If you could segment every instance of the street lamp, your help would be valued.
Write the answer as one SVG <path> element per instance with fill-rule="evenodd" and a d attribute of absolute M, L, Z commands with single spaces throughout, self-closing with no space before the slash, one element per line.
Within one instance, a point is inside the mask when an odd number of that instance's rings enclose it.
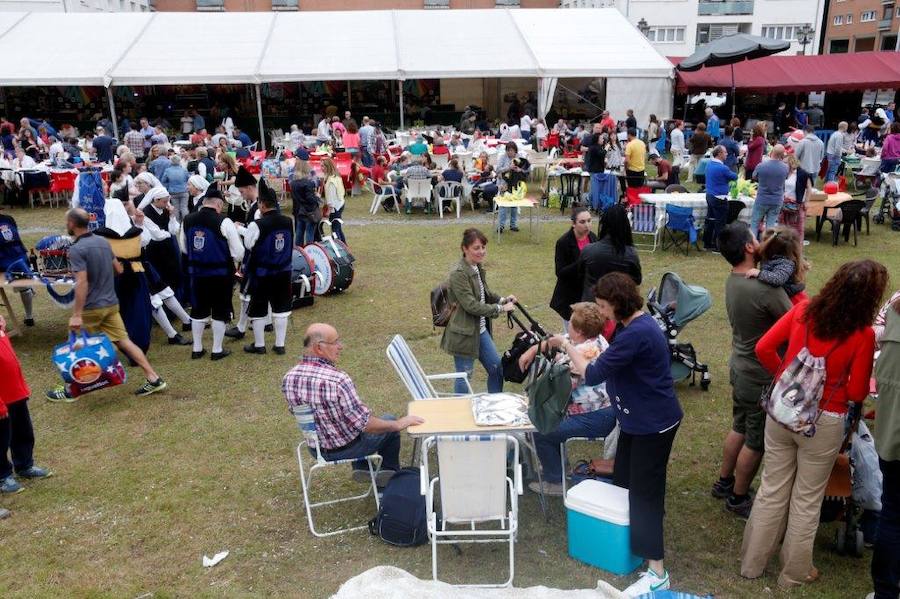
<path fill-rule="evenodd" d="M 638 21 L 637 26 L 638 30 L 646 37 L 649 35 L 650 27 L 646 20 L 643 17 Z"/>
<path fill-rule="evenodd" d="M 815 31 L 808 23 L 801 26 L 796 33 L 796 38 L 798 42 L 802 47 L 802 54 L 806 55 L 806 46 L 812 42 Z"/>

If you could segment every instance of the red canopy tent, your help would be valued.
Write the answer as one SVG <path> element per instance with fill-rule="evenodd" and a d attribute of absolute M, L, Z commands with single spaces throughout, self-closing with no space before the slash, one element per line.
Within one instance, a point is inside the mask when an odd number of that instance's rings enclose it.
<path fill-rule="evenodd" d="M 776 55 L 733 64 L 736 91 L 760 93 L 795 93 L 817 91 L 854 91 L 858 90 L 900 88 L 900 53 L 883 51 L 805 56 L 787 55 Z M 677 76 L 676 93 L 694 93 L 708 91 L 731 91 L 731 66 L 704 67 L 694 72 L 676 71 Z M 681 61 L 682 57 L 668 57 L 675 66 Z"/>

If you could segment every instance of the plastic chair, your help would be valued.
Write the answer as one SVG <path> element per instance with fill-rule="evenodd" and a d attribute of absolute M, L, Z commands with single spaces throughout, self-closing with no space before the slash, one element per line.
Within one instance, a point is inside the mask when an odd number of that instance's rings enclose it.
<path fill-rule="evenodd" d="M 442 181 L 433 190 L 434 202 L 440 218 L 443 219 L 443 207 L 445 202 L 449 202 L 452 209 L 452 204 L 456 203 L 456 216 L 459 220 L 461 213 L 461 206 L 463 199 L 463 188 L 461 184 L 453 181 Z"/>
<path fill-rule="evenodd" d="M 739 218 L 742 211 L 746 209 L 746 204 L 739 200 L 728 200 L 728 213 L 726 221 L 726 224 L 730 224 Z"/>
<path fill-rule="evenodd" d="M 432 565 L 433 579 L 438 581 L 437 544 L 483 543 L 498 542 L 509 543 L 509 577 L 500 584 L 474 584 L 465 586 L 496 587 L 509 587 L 514 577 L 514 547 L 518 529 L 518 495 L 522 494 L 522 474 L 517 440 L 508 434 L 428 437 L 423 444 L 423 459 L 420 467 L 421 493 L 426 497 L 426 515 L 432 550 Z M 428 448 L 437 445 L 438 457 L 438 476 L 429 479 Z M 435 510 L 435 488 L 440 485 L 440 521 Z M 498 522 L 498 528 L 484 528 L 483 523 Z M 513 478 L 507 477 L 507 469 L 512 467 Z M 450 524 L 463 527 L 450 529 Z"/>
<path fill-rule="evenodd" d="M 432 198 L 432 185 L 430 179 L 406 179 L 405 183 L 406 187 L 406 199 L 412 204 L 417 200 L 423 201 L 427 211 L 430 211 Z"/>
<path fill-rule="evenodd" d="M 75 188 L 75 184 L 78 174 L 77 172 L 64 171 L 66 172 L 50 172 L 50 205 L 53 206 L 54 199 L 58 203 L 62 201 L 64 195 L 71 195 Z"/>
<path fill-rule="evenodd" d="M 432 158 L 437 168 L 443 170 L 448 167 L 449 163 L 450 156 L 447 154 L 433 154 Z"/>
<path fill-rule="evenodd" d="M 573 206 L 581 201 L 582 183 L 582 177 L 580 173 L 563 173 L 559 176 L 561 189 L 560 196 L 560 211 L 564 212 L 569 205 L 569 200 L 571 200 Z"/>
<path fill-rule="evenodd" d="M 861 227 L 861 213 L 867 204 L 861 200 L 851 200 L 841 203 L 838 208 L 833 209 L 834 215 L 827 216 L 825 220 L 831 224 L 832 230 L 832 238 L 833 246 L 837 246 L 842 229 L 845 241 L 849 241 L 849 236 L 852 229 L 853 235 L 853 245 L 857 246 L 857 234 Z"/>
<path fill-rule="evenodd" d="M 865 219 L 866 227 L 866 234 L 870 235 L 870 216 L 874 205 L 879 195 L 879 190 L 875 188 L 871 188 L 866 191 L 866 196 L 864 208 L 860 212 L 861 218 Z"/>
<path fill-rule="evenodd" d="M 310 530 L 316 537 L 327 537 L 351 531 L 366 529 L 367 524 L 351 527 L 346 527 L 326 532 L 318 532 L 315 528 L 313 516 L 313 509 L 318 507 L 338 504 L 365 499 L 371 494 L 375 497 L 376 510 L 381 506 L 376 485 L 376 474 L 380 468 L 382 457 L 376 454 L 371 454 L 362 458 L 358 458 L 329 461 L 322 456 L 320 449 L 313 412 L 309 406 L 294 406 L 292 410 L 304 439 L 297 445 L 296 452 L 299 466 L 303 498 Z M 360 459 L 365 459 L 367 463 L 371 481 L 371 485 L 364 494 L 330 500 L 311 503 L 310 498 L 313 475 L 317 470 L 340 465 L 351 464 Z M 308 473 L 305 471 L 303 453 L 311 450 L 315 452 L 314 462 L 309 469 Z"/>
<path fill-rule="evenodd" d="M 688 193 L 688 189 L 684 186 L 679 184 L 671 184 L 666 187 L 665 193 Z"/>
<path fill-rule="evenodd" d="M 666 221 L 663 234 L 663 248 L 664 250 L 674 246 L 677 249 L 684 245 L 685 255 L 688 255 L 691 244 L 697 245 L 697 230 L 694 223 L 693 212 L 690 207 L 684 207 L 667 204 L 665 208 L 666 210 Z M 676 236 L 675 233 L 684 233 L 684 238 L 679 240 Z M 669 242 L 667 245 L 667 238 Z"/>
<path fill-rule="evenodd" d="M 392 186 L 381 185 L 375 182 L 372 178 L 368 178 L 365 184 L 367 190 L 373 194 L 373 201 L 370 208 L 370 213 L 375 216 L 379 206 L 383 204 L 384 200 L 389 198 L 393 198 L 395 208 L 398 214 L 400 213 L 400 200 L 396 192 Z"/>

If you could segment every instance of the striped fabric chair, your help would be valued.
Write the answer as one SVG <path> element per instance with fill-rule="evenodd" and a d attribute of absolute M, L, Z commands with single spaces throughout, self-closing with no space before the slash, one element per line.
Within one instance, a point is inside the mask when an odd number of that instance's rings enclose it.
<path fill-rule="evenodd" d="M 469 394 L 474 394 L 465 372 L 461 372 L 427 375 L 413 354 L 404 338 L 400 335 L 395 335 L 386 349 L 386 355 L 414 400 L 420 400 L 456 396 L 456 393 L 448 393 L 438 392 L 434 387 L 431 381 L 454 381 L 458 379 L 464 380 Z"/>
<path fill-rule="evenodd" d="M 367 529 L 367 524 L 350 527 L 346 527 L 321 533 L 314 528 L 313 509 L 319 507 L 366 499 L 371 494 L 375 497 L 376 511 L 380 506 L 376 482 L 376 474 L 381 466 L 381 455 L 373 454 L 361 458 L 367 461 L 371 482 L 365 493 L 353 496 L 324 501 L 311 502 L 310 497 L 314 471 L 329 467 L 353 463 L 358 459 L 326 460 L 321 453 L 313 411 L 309 406 L 295 406 L 292 410 L 303 438 L 296 448 L 296 452 L 300 471 L 301 487 L 310 531 L 317 537 L 325 537 L 356 530 Z M 304 467 L 303 454 L 307 452 L 313 453 L 315 458 L 307 473 Z"/>

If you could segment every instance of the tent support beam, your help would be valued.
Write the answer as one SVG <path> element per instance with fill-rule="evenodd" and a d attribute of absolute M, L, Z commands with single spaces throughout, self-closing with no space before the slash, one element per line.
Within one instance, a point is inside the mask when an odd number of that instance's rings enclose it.
<path fill-rule="evenodd" d="M 404 103 L 403 80 L 398 81 L 399 97 L 400 123 L 400 130 L 404 130 Z"/>
<path fill-rule="evenodd" d="M 260 147 L 264 152 L 266 149 L 265 134 L 261 98 L 261 84 L 255 84 L 257 111 L 260 139 Z"/>
<path fill-rule="evenodd" d="M 731 95 L 732 111 L 731 115 L 732 119 L 736 116 L 736 88 L 735 84 L 734 63 L 732 63 L 730 69 L 731 67 Z"/>
<path fill-rule="evenodd" d="M 115 109 L 114 98 L 111 87 L 107 87 L 106 90 L 109 106 L 113 130 L 112 133 L 114 139 L 118 139 L 118 126 L 117 117 Z"/>

